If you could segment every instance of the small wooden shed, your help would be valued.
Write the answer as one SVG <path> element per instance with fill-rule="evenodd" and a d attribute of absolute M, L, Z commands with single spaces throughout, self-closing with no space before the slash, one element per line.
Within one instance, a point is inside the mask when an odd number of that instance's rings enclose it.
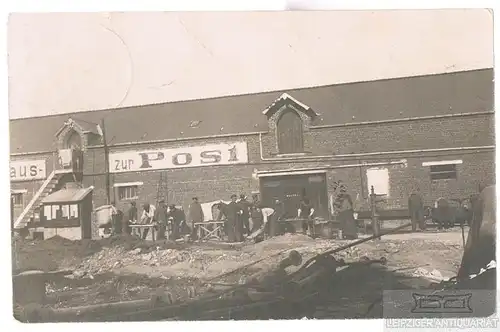
<path fill-rule="evenodd" d="M 92 197 L 93 187 L 85 188 L 73 188 L 69 187 L 55 192 L 49 195 L 42 200 L 40 219 L 42 226 L 46 229 L 70 229 L 79 234 L 75 234 L 77 238 L 84 239 L 91 239 L 92 219 Z"/>

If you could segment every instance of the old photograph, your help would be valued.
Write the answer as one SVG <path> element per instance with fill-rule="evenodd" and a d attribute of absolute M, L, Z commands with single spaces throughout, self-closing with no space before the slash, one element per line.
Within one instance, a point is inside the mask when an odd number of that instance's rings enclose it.
<path fill-rule="evenodd" d="M 216 12 L 11 13 L 8 24 L 10 172 L 13 314 L 19 322 L 207 321 L 212 320 L 475 318 L 485 328 L 499 320 L 488 320 L 496 311 L 496 231 L 493 14 L 489 9 L 431 10 Z"/>

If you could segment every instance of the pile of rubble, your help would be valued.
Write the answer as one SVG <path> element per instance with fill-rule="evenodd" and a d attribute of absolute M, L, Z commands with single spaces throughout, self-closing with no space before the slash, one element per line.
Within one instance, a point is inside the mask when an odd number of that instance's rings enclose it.
<path fill-rule="evenodd" d="M 273 255 L 287 249 L 292 249 L 296 250 L 305 257 L 311 257 L 333 247 L 331 241 L 316 241 L 302 235 L 287 235 L 282 237 L 277 237 L 261 243 L 249 245 L 239 250 L 232 249 L 228 250 L 208 248 L 193 247 L 181 249 L 165 249 L 159 246 L 152 248 L 140 248 L 128 249 L 131 247 L 121 244 L 104 248 L 95 254 L 84 259 L 75 269 L 73 274 L 74 278 L 91 277 L 100 274 L 111 272 L 130 266 L 167 267 L 171 267 L 176 270 L 175 274 L 195 277 L 208 276 L 207 270 L 211 270 L 211 276 L 230 270 L 236 266 L 241 266 Z M 367 254 L 356 246 L 339 253 L 338 257 L 347 260 L 356 260 Z M 277 256 L 263 262 L 262 267 L 281 258 Z M 339 243 L 335 246 L 343 245 L 345 243 Z"/>

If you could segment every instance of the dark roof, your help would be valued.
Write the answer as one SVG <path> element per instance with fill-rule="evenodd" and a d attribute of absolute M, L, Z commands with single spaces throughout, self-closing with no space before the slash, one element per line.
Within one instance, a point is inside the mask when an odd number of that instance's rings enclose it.
<path fill-rule="evenodd" d="M 285 92 L 319 114 L 314 120 L 313 125 L 326 125 L 421 116 L 488 111 L 493 111 L 493 68 L 471 71 L 334 85 L 205 99 L 94 111 L 21 119 L 10 120 L 11 153 L 43 151 L 55 149 L 55 134 L 70 116 L 78 123 L 100 123 L 104 117 L 107 140 L 110 144 L 143 141 L 260 131 L 267 131 L 267 117 L 261 113 Z"/>
<path fill-rule="evenodd" d="M 93 189 L 93 187 L 83 189 L 81 188 L 74 188 L 62 189 L 55 192 L 49 195 L 42 200 L 42 204 L 66 203 L 72 203 L 72 202 L 76 203 L 82 201 Z"/>

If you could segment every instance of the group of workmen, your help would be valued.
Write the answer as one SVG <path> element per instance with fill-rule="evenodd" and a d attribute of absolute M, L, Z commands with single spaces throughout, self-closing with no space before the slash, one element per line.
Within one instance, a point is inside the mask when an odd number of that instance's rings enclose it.
<path fill-rule="evenodd" d="M 156 239 L 164 239 L 168 233 L 170 239 L 175 240 L 188 234 L 191 239 L 196 239 L 196 224 L 204 222 L 205 216 L 197 197 L 193 197 L 189 209 L 187 218 L 182 207 L 178 208 L 175 204 L 167 205 L 164 200 L 159 201 L 157 206 L 147 203 L 143 204 L 142 215 L 138 219 L 138 210 L 135 202 L 131 202 L 128 210 L 125 215 L 112 204 L 112 234 L 130 234 L 139 235 L 142 239 L 146 239 L 152 226 L 156 231 Z M 224 218 L 224 230 L 230 242 L 241 242 L 245 238 L 263 227 L 273 214 L 276 218 L 282 215 L 279 203 L 277 209 L 263 207 L 259 200 L 257 195 L 253 195 L 251 203 L 243 193 L 238 201 L 236 195 L 231 195 L 231 202 L 227 204 L 221 201 L 215 205 L 220 212 L 217 218 L 218 222 Z M 151 227 L 134 227 L 135 225 L 142 225 Z M 274 234 L 272 226 L 270 230 Z M 138 231 L 133 232 L 134 228 Z"/>
<path fill-rule="evenodd" d="M 157 232 L 157 239 L 165 239 L 167 233 L 170 239 L 175 240 L 187 234 L 193 240 L 197 238 L 196 229 L 196 224 L 204 222 L 205 216 L 197 197 L 193 197 L 190 205 L 187 218 L 182 208 L 178 208 L 175 204 L 167 205 L 164 200 L 159 201 L 157 207 L 147 203 L 143 205 L 142 214 L 138 219 L 138 210 L 135 202 L 130 202 L 130 207 L 125 215 L 112 204 L 112 234 L 133 234 L 132 228 L 138 229 L 134 235 L 138 235 L 145 240 L 152 226 Z M 285 213 L 284 203 L 276 199 L 272 207 L 264 206 L 259 199 L 258 195 L 253 195 L 250 202 L 245 194 L 241 194 L 238 201 L 237 195 L 233 194 L 229 203 L 220 202 L 215 204 L 219 212 L 214 221 L 224 221 L 223 230 L 229 242 L 242 242 L 247 238 L 251 238 L 257 241 L 262 240 L 266 234 L 271 237 L 276 235 L 280 232 L 278 221 L 284 219 Z M 313 227 L 314 209 L 308 198 L 303 195 L 296 217 L 302 220 L 302 231 L 313 236 Z M 135 225 L 149 225 L 149 227 L 133 227 Z"/>
<path fill-rule="evenodd" d="M 122 234 L 137 235 L 144 239 L 149 235 L 150 227 L 137 228 L 135 233 L 133 230 L 133 225 L 153 225 L 157 233 L 157 239 L 165 239 L 166 232 L 169 231 L 174 239 L 176 239 L 185 234 L 189 234 L 191 231 L 186 223 L 186 217 L 182 208 L 178 208 L 175 204 L 167 205 L 164 200 L 160 200 L 157 207 L 146 202 L 143 206 L 142 215 L 138 219 L 138 210 L 135 202 L 131 202 L 128 211 L 125 215 L 112 204 L 112 234 Z M 197 202 L 196 197 L 192 200 Z M 168 231 L 169 226 L 172 228 Z"/>

